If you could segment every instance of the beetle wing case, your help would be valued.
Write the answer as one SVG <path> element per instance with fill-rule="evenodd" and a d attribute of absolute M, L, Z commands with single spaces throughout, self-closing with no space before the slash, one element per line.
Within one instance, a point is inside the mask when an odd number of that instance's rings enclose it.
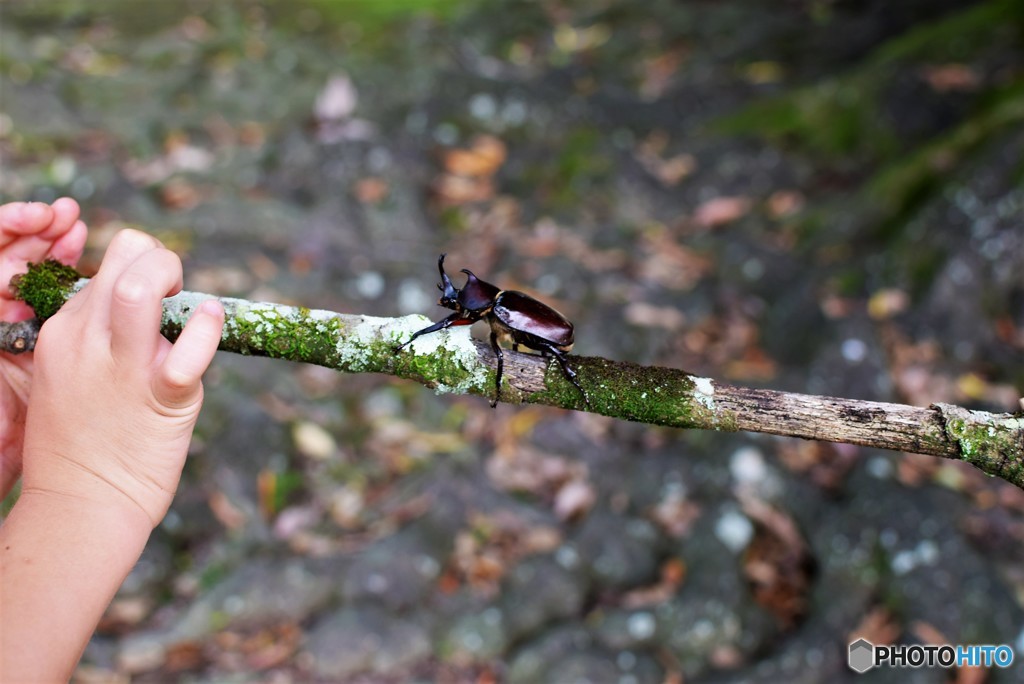
<path fill-rule="evenodd" d="M 496 299 L 492 311 L 493 315 L 511 330 L 524 332 L 546 341 L 563 351 L 569 351 L 574 342 L 574 331 L 572 323 L 556 310 L 522 292 L 514 291 L 502 291 Z"/>

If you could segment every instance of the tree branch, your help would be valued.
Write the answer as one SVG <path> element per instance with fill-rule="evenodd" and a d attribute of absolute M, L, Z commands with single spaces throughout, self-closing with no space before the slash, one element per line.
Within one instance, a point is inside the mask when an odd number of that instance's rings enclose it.
<path fill-rule="evenodd" d="M 36 318 L 15 322 L 0 321 L 0 351 L 15 355 L 31 351 L 34 349 L 40 326 L 40 321 Z"/>
<path fill-rule="evenodd" d="M 644 366 L 594 357 L 571 356 L 571 362 L 591 400 L 587 407 L 577 389 L 565 379 L 558 364 L 537 355 L 505 351 L 505 377 L 500 400 L 511 403 L 525 402 L 593 412 L 621 419 L 671 427 L 757 432 L 918 453 L 969 462 L 987 473 L 1024 488 L 1024 415 L 990 413 L 937 403 L 927 408 L 896 404 L 816 396 L 727 385 L 677 369 Z M 443 393 L 493 395 L 496 360 L 488 345 L 470 338 L 468 325 L 420 337 L 400 353 L 394 348 L 429 322 L 423 315 L 381 318 L 217 297 L 226 310 L 226 323 L 220 349 L 246 355 L 267 356 L 320 365 L 341 371 L 383 373 L 414 380 Z M 12 290 L 44 319 L 89 281 L 46 273 L 47 261 L 12 281 Z M 203 293 L 183 292 L 165 300 L 162 333 L 173 341 L 199 303 L 212 297 Z M 17 324 L 0 324 L 0 351 L 27 351 L 35 337 L 9 333 Z"/>

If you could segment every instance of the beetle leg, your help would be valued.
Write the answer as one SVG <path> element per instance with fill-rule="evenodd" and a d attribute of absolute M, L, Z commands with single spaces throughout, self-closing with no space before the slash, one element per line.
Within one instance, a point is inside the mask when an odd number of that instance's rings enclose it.
<path fill-rule="evenodd" d="M 513 342 L 512 345 L 512 350 L 516 352 L 520 351 L 519 350 L 519 343 L 517 342 Z"/>
<path fill-rule="evenodd" d="M 398 351 L 409 344 L 420 336 L 448 328 L 454 326 L 472 324 L 474 321 L 462 317 L 461 313 L 453 313 L 444 319 L 433 324 L 416 332 L 405 342 L 395 347 L 395 351 Z"/>
<path fill-rule="evenodd" d="M 496 385 L 496 390 L 495 395 L 491 402 L 491 407 L 495 408 L 500 396 L 500 388 L 503 371 L 503 351 L 498 342 L 498 336 L 493 330 L 490 335 L 490 340 L 491 346 L 497 358 Z"/>
<path fill-rule="evenodd" d="M 542 352 L 549 352 L 553 355 L 560 365 L 566 378 L 578 389 L 583 397 L 586 404 L 589 408 L 590 404 L 589 397 L 578 381 L 576 372 L 570 367 L 566 358 L 566 354 L 552 345 L 544 345 Z"/>

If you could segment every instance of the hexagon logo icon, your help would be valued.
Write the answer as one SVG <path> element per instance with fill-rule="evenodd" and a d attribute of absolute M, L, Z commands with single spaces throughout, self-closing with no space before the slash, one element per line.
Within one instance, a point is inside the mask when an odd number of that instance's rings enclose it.
<path fill-rule="evenodd" d="M 848 662 L 850 668 L 859 673 L 863 673 L 870 669 L 874 666 L 874 649 L 873 645 L 865 639 L 861 638 L 849 645 Z"/>

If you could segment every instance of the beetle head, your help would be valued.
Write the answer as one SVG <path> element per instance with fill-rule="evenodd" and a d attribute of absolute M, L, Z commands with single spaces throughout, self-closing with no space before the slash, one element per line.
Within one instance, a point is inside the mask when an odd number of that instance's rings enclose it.
<path fill-rule="evenodd" d="M 479 279 L 468 269 L 461 269 L 467 276 L 467 281 L 458 295 L 458 303 L 464 311 L 481 314 L 491 308 L 500 291 L 496 286 Z"/>

